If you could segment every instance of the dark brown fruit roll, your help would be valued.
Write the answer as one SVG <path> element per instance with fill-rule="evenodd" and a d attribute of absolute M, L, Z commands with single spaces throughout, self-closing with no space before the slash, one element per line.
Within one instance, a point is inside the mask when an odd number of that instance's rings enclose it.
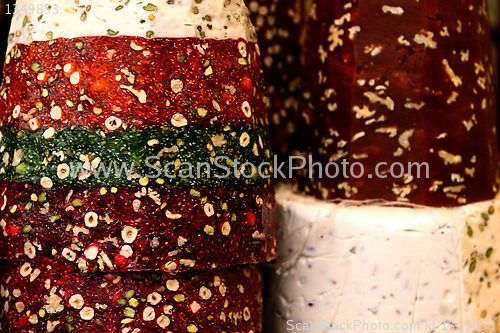
<path fill-rule="evenodd" d="M 74 186 L 55 186 L 47 190 L 37 184 L 2 181 L 0 185 L 0 239 L 0 259 L 36 263 L 48 260 L 85 272 L 122 272 L 148 270 L 175 272 L 197 269 L 215 269 L 250 263 L 266 262 L 274 258 L 276 245 L 274 199 L 274 188 L 266 185 L 213 188 L 165 187 L 150 186 L 137 188 L 121 187 L 101 187 L 89 188 Z"/>
<path fill-rule="evenodd" d="M 290 149 L 289 140 L 295 129 L 297 117 L 300 109 L 299 104 L 302 84 L 300 63 L 301 51 L 300 41 L 302 16 L 302 0 L 252 0 L 247 3 L 258 36 L 267 90 L 267 97 L 266 101 L 269 117 L 269 123 L 272 151 L 277 154 L 279 161 L 286 161 Z"/>
<path fill-rule="evenodd" d="M 258 265 L 241 266 L 224 270 L 192 271 L 175 275 L 154 272 L 128 273 L 120 274 L 116 273 L 81 275 L 73 269 L 47 262 L 38 264 L 1 262 L 0 267 L 0 299 L 2 306 L 0 313 L 0 332 L 72 332 L 123 333 L 154 332 L 206 332 L 210 333 L 229 332 L 261 332 L 262 322 L 262 274 Z"/>
<path fill-rule="evenodd" d="M 304 59 L 304 102 L 308 105 L 302 112 L 293 143 L 294 154 L 305 156 L 312 155 L 312 162 L 323 163 L 323 179 L 319 174 L 317 166 L 311 180 L 306 169 L 300 173 L 300 189 L 324 199 L 380 199 L 404 201 L 432 206 L 454 206 L 495 198 L 499 180 L 499 164 L 496 105 L 494 91 L 489 19 L 485 0 L 445 1 L 432 0 L 422 1 L 341 1 L 314 0 L 305 11 L 307 36 Z M 336 163 L 340 170 L 336 177 L 325 177 L 324 167 L 331 162 Z M 364 167 L 364 173 L 356 179 L 349 170 L 356 161 Z M 410 168 L 408 163 L 428 163 L 428 178 L 425 164 L 420 169 L 420 178 L 415 164 Z M 359 164 L 353 167 L 354 175 L 359 176 L 361 169 Z M 349 163 L 344 177 L 342 162 Z M 333 164 L 329 170 L 331 176 L 336 175 Z M 394 177 L 389 173 L 392 164 Z"/>

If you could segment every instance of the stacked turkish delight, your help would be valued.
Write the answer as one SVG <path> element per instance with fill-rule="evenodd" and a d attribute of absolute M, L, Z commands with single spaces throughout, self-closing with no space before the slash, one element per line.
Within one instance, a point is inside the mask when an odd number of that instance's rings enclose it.
<path fill-rule="evenodd" d="M 498 248 L 500 225 L 498 190 L 499 174 L 498 135 L 488 12 L 485 0 L 443 1 L 434 0 L 416 1 L 313 0 L 303 2 L 303 68 L 302 106 L 290 145 L 296 155 L 304 157 L 307 164 L 297 174 L 296 189 L 316 197 L 295 193 L 291 188 L 281 187 L 277 194 L 279 223 L 278 234 L 278 259 L 272 284 L 275 289 L 269 304 L 270 332 L 313 330 L 323 332 L 383 332 L 393 330 L 420 332 L 459 330 L 464 332 L 497 331 L 500 324 L 500 252 Z"/>
<path fill-rule="evenodd" d="M 0 259 L 3 259 L 0 277 L 1 300 L 0 331 L 11 332 L 234 332 L 262 332 L 262 276 L 257 264 L 275 258 L 275 193 L 269 178 L 271 162 L 260 53 L 244 1 L 198 0 L 131 2 L 127 1 L 61 1 L 19 0 L 13 18 L 0 93 L 0 139 L 2 158 L 0 166 Z"/>

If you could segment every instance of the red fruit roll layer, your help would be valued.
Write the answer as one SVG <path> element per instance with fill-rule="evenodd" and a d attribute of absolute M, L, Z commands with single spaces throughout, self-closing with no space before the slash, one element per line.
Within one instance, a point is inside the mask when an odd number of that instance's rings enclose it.
<path fill-rule="evenodd" d="M 301 68 L 300 58 L 302 49 L 300 45 L 302 16 L 302 0 L 252 0 L 247 3 L 251 12 L 250 17 L 255 26 L 259 40 L 259 45 L 261 50 L 268 98 L 267 103 L 270 122 L 271 145 L 273 151 L 285 157 L 289 154 L 290 144 L 290 138 L 296 125 L 296 118 L 299 114 L 299 102 L 301 94 Z"/>
<path fill-rule="evenodd" d="M 314 0 L 307 10 L 307 35 L 303 81 L 308 82 L 303 95 L 308 106 L 302 113 L 294 146 L 300 155 L 312 155 L 312 161 L 323 163 L 323 179 L 319 174 L 317 166 L 311 180 L 307 172 L 302 174 L 301 186 L 307 192 L 322 198 L 377 199 L 396 200 L 433 206 L 455 206 L 494 198 L 499 182 L 497 121 L 493 76 L 489 21 L 485 1 L 465 0 L 400 1 L 392 3 L 386 1 Z M 325 177 L 325 165 L 333 161 L 341 168 L 336 178 Z M 428 178 L 425 167 L 412 166 L 411 173 L 409 163 L 427 163 Z M 364 167 L 363 175 L 359 165 L 350 168 L 356 161 Z M 331 165 L 329 175 L 335 175 L 336 169 Z M 342 162 L 349 162 L 344 172 Z"/>
<path fill-rule="evenodd" d="M 189 124 L 242 123 L 253 123 L 255 119 L 265 118 L 264 93 L 261 77 L 261 65 L 258 47 L 255 43 L 231 39 L 221 40 L 189 38 L 168 38 L 150 39 L 138 37 L 101 37 L 60 38 L 45 42 L 34 42 L 29 45 L 16 44 L 7 55 L 4 67 L 4 77 L 0 90 L 0 119 L 4 126 L 35 130 L 47 125 L 56 129 L 72 125 L 83 125 L 110 131 L 122 128 L 164 124 L 176 126 L 185 126 Z"/>
<path fill-rule="evenodd" d="M 3 181 L 0 186 L 1 203 L 0 238 L 0 258 L 15 261 L 39 262 L 49 258 L 60 265 L 70 266 L 83 272 L 115 272 L 153 270 L 175 272 L 196 269 L 215 269 L 249 263 L 267 262 L 275 257 L 275 202 L 272 188 L 265 185 L 215 188 L 166 188 L 158 187 L 120 188 L 112 187 L 90 188 L 63 186 L 46 189 L 30 183 L 18 183 Z"/>
<path fill-rule="evenodd" d="M 1 332 L 94 332 L 98 333 L 111 332 L 143 333 L 148 332 L 205 332 L 209 333 L 232 332 L 261 332 L 262 320 L 262 275 L 258 265 L 249 265 L 223 270 L 193 271 L 175 275 L 151 272 L 118 274 L 112 273 L 83 276 L 71 269 L 51 263 L 4 263 L 0 265 L 0 298 L 2 305 L 0 312 Z"/>

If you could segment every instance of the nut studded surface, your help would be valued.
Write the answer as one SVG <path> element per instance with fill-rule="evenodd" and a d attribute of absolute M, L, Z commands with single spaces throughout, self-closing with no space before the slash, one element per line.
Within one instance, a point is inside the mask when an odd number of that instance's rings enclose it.
<path fill-rule="evenodd" d="M 152 186 L 139 188 L 120 188 L 112 187 L 90 188 L 58 186 L 50 189 L 27 183 L 1 182 L 1 199 L 2 218 L 0 222 L 0 258 L 18 261 L 40 262 L 49 258 L 58 265 L 79 268 L 82 272 L 101 271 L 108 272 L 149 270 L 180 271 L 219 268 L 251 263 L 265 262 L 275 258 L 274 190 L 269 186 L 208 188 L 165 188 Z"/>
<path fill-rule="evenodd" d="M 16 44 L 7 55 L 4 68 L 4 76 L 0 90 L 0 119 L 3 125 L 35 131 L 45 126 L 57 129 L 71 125 L 83 125 L 110 131 L 130 127 L 142 128 L 149 125 L 165 125 L 184 126 L 194 124 L 208 125 L 218 123 L 251 123 L 260 118 L 266 118 L 260 56 L 257 44 L 240 39 L 219 40 L 191 38 L 173 38 L 151 39 L 125 36 L 117 37 L 101 37 L 59 38 L 51 41 L 34 42 L 30 45 Z M 110 117 L 116 118 L 114 126 L 109 123 Z"/>
<path fill-rule="evenodd" d="M 300 33 L 302 18 L 302 3 L 298 0 L 252 0 L 248 2 L 250 16 L 258 34 L 259 44 L 261 50 L 268 98 L 266 99 L 270 122 L 271 147 L 274 153 L 286 156 L 289 152 L 290 137 L 293 133 L 296 125 L 296 118 L 299 114 L 299 103 L 301 91 L 301 77 L 300 58 L 301 54 Z"/>
<path fill-rule="evenodd" d="M 26 181 L 36 183 L 48 188 L 53 185 L 112 186 L 137 186 L 155 182 L 159 185 L 192 186 L 229 186 L 239 184 L 256 184 L 270 181 L 271 159 L 267 128 L 263 120 L 256 124 L 222 124 L 204 127 L 199 125 L 178 128 L 173 126 L 155 127 L 140 130 L 130 129 L 110 133 L 85 127 L 69 127 L 56 131 L 52 128 L 44 128 L 33 133 L 10 128 L 0 129 L 0 143 L 3 155 L 0 165 L 0 178 L 22 182 Z"/>
<path fill-rule="evenodd" d="M 302 173 L 301 188 L 322 198 L 380 199 L 406 201 L 433 206 L 454 206 L 494 198 L 498 184 L 498 155 L 496 119 L 496 104 L 494 93 L 489 24 L 485 1 L 401 1 L 391 7 L 386 1 L 339 1 L 315 0 L 305 11 L 308 15 L 304 81 L 308 83 L 304 95 L 308 107 L 303 111 L 297 128 L 295 145 L 297 155 L 313 154 L 313 162 L 335 162 L 339 165 L 344 160 L 352 164 L 359 161 L 364 167 L 364 175 L 359 179 L 343 177 L 341 170 L 337 178 L 320 178 L 317 169 L 312 180 Z M 380 162 L 386 162 L 377 170 L 383 176 L 388 174 L 392 162 L 402 163 L 405 169 L 400 177 L 377 178 L 374 167 Z M 429 164 L 429 179 L 425 178 L 425 167 L 419 179 L 415 165 L 410 178 L 408 162 Z M 400 173 L 400 166 L 395 166 L 395 174 Z M 336 174 L 333 166 L 329 174 Z M 354 173 L 359 175 L 359 168 Z"/>
<path fill-rule="evenodd" d="M 50 264 L 10 263 L 2 263 L 0 273 L 0 298 L 2 305 L 0 320 L 2 332 L 64 332 L 83 333 L 94 332 L 98 333 L 135 332 L 206 332 L 210 333 L 231 332 L 261 332 L 262 300 L 262 277 L 260 269 L 257 265 L 249 265 L 225 270 L 193 271 L 175 275 L 155 273 L 140 273 L 80 275 L 74 271 Z"/>

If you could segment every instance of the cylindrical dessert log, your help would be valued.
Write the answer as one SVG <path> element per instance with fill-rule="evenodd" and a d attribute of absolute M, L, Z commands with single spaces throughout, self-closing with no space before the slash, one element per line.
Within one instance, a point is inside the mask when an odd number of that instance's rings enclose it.
<path fill-rule="evenodd" d="M 192 271 L 175 275 L 148 272 L 138 273 L 80 275 L 73 270 L 50 263 L 41 264 L 25 263 L 3 263 L 0 267 L 0 297 L 1 303 L 0 332 L 65 332 L 82 333 L 95 332 L 100 333 L 135 332 L 206 332 L 210 333 L 229 332 L 261 332 L 262 322 L 262 278 L 260 268 L 256 265 L 250 265 L 224 270 Z"/>
<path fill-rule="evenodd" d="M 500 198 L 454 208 L 434 208 L 405 204 L 400 207 L 366 202 L 347 201 L 337 204 L 295 194 L 285 187 L 277 190 L 278 214 L 278 257 L 273 285 L 276 289 L 268 307 L 269 332 L 299 332 L 314 323 L 318 332 L 386 332 L 392 330 L 403 330 L 403 325 L 407 326 L 406 332 L 427 332 L 457 329 L 464 332 L 497 331 L 499 326 L 500 260 L 499 242 L 500 228 Z M 351 329 L 346 329 L 349 322 Z"/>
<path fill-rule="evenodd" d="M 88 272 L 119 272 L 141 270 L 178 271 L 226 267 L 271 260 L 275 257 L 274 191 L 270 183 L 271 164 L 261 60 L 254 29 L 243 1 L 195 0 L 132 2 L 73 1 L 66 0 L 51 4 L 37 0 L 19 0 L 14 14 L 0 95 L 0 139 L 2 194 L 0 243 L 7 247 L 0 258 L 35 263 L 47 259 Z"/>
<path fill-rule="evenodd" d="M 56 131 L 52 128 L 42 128 L 35 132 L 10 128 L 0 128 L 0 143 L 3 148 L 3 158 L 0 164 L 0 178 L 21 182 L 25 181 L 39 184 L 46 188 L 57 185 L 106 186 L 143 186 L 152 183 L 167 186 L 198 186 L 215 187 L 237 185 L 253 185 L 271 182 L 271 153 L 269 149 L 268 133 L 265 123 L 252 124 L 229 124 L 211 125 L 207 127 L 196 125 L 179 128 L 171 127 L 151 127 L 139 130 L 129 129 L 107 134 L 103 131 L 84 127 L 66 127 Z"/>
<path fill-rule="evenodd" d="M 301 0 L 252 0 L 247 3 L 251 13 L 250 17 L 255 26 L 262 55 L 265 81 L 267 89 L 267 105 L 270 122 L 269 124 L 272 150 L 276 153 L 279 161 L 286 161 L 289 154 L 291 135 L 295 132 L 296 120 L 300 109 L 299 104 L 301 93 L 301 51 L 300 38 L 303 6 Z"/>
<path fill-rule="evenodd" d="M 499 176 L 498 142 L 489 21 L 486 2 L 474 0 L 452 1 L 431 0 L 390 3 L 386 1 L 315 0 L 305 9 L 307 37 L 304 59 L 304 99 L 308 106 L 302 111 L 293 146 L 297 155 L 312 156 L 312 163 L 322 162 L 321 177 L 316 164 L 311 179 L 307 168 L 300 172 L 302 189 L 321 198 L 378 199 L 395 200 L 435 206 L 455 206 L 494 198 L 498 188 Z M 336 177 L 324 175 L 327 163 L 337 163 L 341 170 Z M 342 172 L 342 162 L 348 163 L 347 171 Z M 335 168 L 331 165 L 329 175 L 335 175 Z M 361 175 L 361 164 L 365 171 Z"/>
<path fill-rule="evenodd" d="M 266 185 L 251 187 L 196 188 L 182 187 L 167 188 L 154 186 L 135 188 L 106 187 L 92 188 L 69 186 L 58 186 L 48 189 L 35 184 L 7 182 L 0 182 L 0 207 L 2 215 L 0 222 L 0 258 L 9 260 L 37 262 L 49 259 L 62 265 L 77 267 L 83 272 L 100 271 L 118 272 L 148 270 L 179 271 L 228 267 L 244 263 L 266 262 L 275 257 L 274 213 L 275 207 L 273 188 Z"/>
<path fill-rule="evenodd" d="M 7 54 L 4 69 L 4 79 L 0 88 L 0 118 L 2 125 L 34 131 L 44 128 L 57 129 L 73 125 L 83 125 L 101 129 L 108 132 L 129 128 L 142 128 L 152 125 L 165 125 L 179 127 L 195 124 L 207 125 L 233 123 L 251 124 L 266 119 L 261 71 L 260 51 L 254 42 L 243 39 L 156 38 L 128 36 L 90 36 L 72 38 L 59 38 L 48 41 L 35 41 L 29 44 L 15 44 Z"/>

